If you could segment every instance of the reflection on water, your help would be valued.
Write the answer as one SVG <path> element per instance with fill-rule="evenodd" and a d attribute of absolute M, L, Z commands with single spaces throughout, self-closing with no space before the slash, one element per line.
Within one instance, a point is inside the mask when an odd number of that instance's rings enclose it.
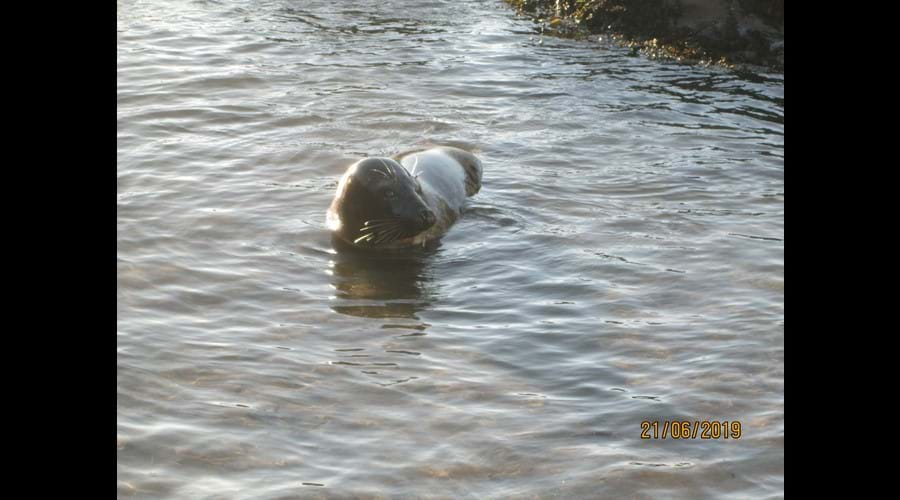
<path fill-rule="evenodd" d="M 329 262 L 333 285 L 336 291 L 334 303 L 331 308 L 338 313 L 365 318 L 395 318 L 419 320 L 417 313 L 428 307 L 436 294 L 435 285 L 429 268 L 430 260 L 438 251 L 439 243 L 425 247 L 383 252 L 369 251 L 352 247 L 333 236 L 332 243 L 335 252 L 333 260 Z"/>

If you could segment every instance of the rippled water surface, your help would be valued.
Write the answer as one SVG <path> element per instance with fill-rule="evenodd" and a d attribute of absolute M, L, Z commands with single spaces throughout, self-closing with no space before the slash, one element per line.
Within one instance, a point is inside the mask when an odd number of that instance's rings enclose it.
<path fill-rule="evenodd" d="M 597 42 L 542 38 L 500 0 L 219 1 L 121 0 L 117 4 L 117 487 L 119 497 L 174 498 L 761 498 L 782 496 L 784 451 L 784 81 L 781 75 L 745 75 L 647 60 Z M 326 209 L 345 167 L 365 155 L 387 155 L 431 143 L 449 143 L 475 150 L 485 165 L 483 188 L 438 248 L 404 256 L 362 257 L 335 250 L 324 224 Z M 641 440 L 641 421 L 677 419 L 741 421 L 741 439 Z"/>

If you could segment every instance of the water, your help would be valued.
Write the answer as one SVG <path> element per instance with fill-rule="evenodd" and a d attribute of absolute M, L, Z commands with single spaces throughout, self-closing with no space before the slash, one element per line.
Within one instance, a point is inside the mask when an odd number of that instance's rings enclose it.
<path fill-rule="evenodd" d="M 601 43 L 542 38 L 500 0 L 364 1 L 120 0 L 117 5 L 117 274 L 117 496 L 140 498 L 761 498 L 782 496 L 784 459 L 784 81 L 781 75 L 745 75 L 647 60 Z M 323 221 L 338 179 L 349 164 L 365 155 L 388 155 L 432 142 L 476 149 L 485 166 L 483 188 L 438 248 L 402 258 L 364 258 L 335 250 Z M 677 419 L 742 422 L 741 439 L 641 440 L 641 421 Z"/>

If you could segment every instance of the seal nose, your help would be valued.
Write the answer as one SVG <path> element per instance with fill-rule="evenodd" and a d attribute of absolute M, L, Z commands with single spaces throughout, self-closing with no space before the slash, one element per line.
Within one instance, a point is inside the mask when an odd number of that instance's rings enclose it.
<path fill-rule="evenodd" d="M 430 227 L 435 224 L 436 220 L 434 213 L 428 209 L 423 209 L 419 211 L 419 217 L 425 228 Z"/>

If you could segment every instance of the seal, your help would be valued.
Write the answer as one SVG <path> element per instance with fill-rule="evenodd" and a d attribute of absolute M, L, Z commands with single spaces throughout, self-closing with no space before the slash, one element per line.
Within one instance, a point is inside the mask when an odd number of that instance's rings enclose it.
<path fill-rule="evenodd" d="M 424 245 L 441 237 L 459 218 L 467 198 L 480 191 L 483 168 L 480 160 L 471 153 L 454 147 L 442 146 L 403 153 L 392 158 L 371 157 L 359 161 L 350 166 L 339 182 L 335 196 L 327 212 L 327 224 L 337 238 L 356 247 L 375 249 L 392 249 Z"/>

